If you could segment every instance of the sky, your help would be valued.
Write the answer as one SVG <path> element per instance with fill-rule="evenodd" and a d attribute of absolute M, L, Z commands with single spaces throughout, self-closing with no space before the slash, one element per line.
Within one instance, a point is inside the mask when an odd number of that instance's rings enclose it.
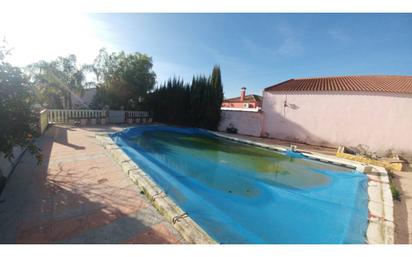
<path fill-rule="evenodd" d="M 0 16 L 0 37 L 5 37 L 9 46 L 13 48 L 9 61 L 16 65 L 23 66 L 41 59 L 48 60 L 73 53 L 77 55 L 80 63 L 92 63 L 100 48 L 104 47 L 111 51 L 140 52 L 152 56 L 158 84 L 174 76 L 190 81 L 194 75 L 209 75 L 214 65 L 220 65 L 226 98 L 240 95 L 240 87 L 247 87 L 247 94 L 261 94 L 265 87 L 293 78 L 350 75 L 412 75 L 412 14 L 166 14 L 112 14 L 58 13 L 43 15 L 25 14 L 24 18 L 12 13 Z"/>

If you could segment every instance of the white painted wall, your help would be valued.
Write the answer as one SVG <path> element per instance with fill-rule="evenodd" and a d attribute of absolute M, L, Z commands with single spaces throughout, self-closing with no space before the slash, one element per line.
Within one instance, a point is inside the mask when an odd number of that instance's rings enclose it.
<path fill-rule="evenodd" d="M 257 136 L 260 136 L 261 130 L 261 112 L 242 111 L 234 110 L 222 110 L 221 115 L 221 119 L 218 128 L 219 131 L 225 131 L 229 124 L 233 124 L 234 127 L 238 129 L 238 134 Z"/>
<path fill-rule="evenodd" d="M 263 99 L 263 113 L 262 134 L 268 133 L 268 137 L 292 140 L 320 145 L 337 145 L 356 146 L 361 143 L 369 146 L 372 151 L 383 152 L 390 149 L 412 153 L 412 95 L 407 95 L 380 93 L 327 92 L 264 92 Z M 289 107 L 283 107 L 286 99 Z"/>

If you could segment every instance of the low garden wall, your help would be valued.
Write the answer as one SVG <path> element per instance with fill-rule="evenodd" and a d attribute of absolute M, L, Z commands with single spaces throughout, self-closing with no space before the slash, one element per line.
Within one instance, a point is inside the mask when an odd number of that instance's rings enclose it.
<path fill-rule="evenodd" d="M 118 124 L 127 122 L 131 124 L 136 123 L 148 123 L 152 122 L 149 111 L 138 111 L 116 110 L 107 110 L 67 109 L 47 109 L 42 111 L 46 113 L 46 119 L 41 118 L 40 123 L 41 123 L 40 127 L 43 127 L 42 123 L 46 120 L 47 124 L 69 124 L 73 125 L 77 124 L 84 125 L 103 125 L 107 123 Z"/>
<path fill-rule="evenodd" d="M 219 131 L 226 131 L 227 128 L 231 126 L 237 129 L 237 134 L 256 136 L 261 136 L 261 130 L 262 116 L 260 111 L 254 111 L 226 110 L 222 110 L 221 115 L 221 119 L 218 128 Z"/>

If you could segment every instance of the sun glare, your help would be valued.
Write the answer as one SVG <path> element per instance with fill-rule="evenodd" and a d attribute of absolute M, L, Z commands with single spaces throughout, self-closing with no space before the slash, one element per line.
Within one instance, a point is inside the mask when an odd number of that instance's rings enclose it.
<path fill-rule="evenodd" d="M 97 54 L 99 49 L 103 47 L 110 49 L 115 49 L 109 41 L 110 37 L 110 32 L 107 28 L 106 24 L 86 14 L 72 14 L 56 13 L 52 14 L 38 13 L 24 13 L 16 15 L 15 13 L 3 13 L 0 17 L 0 39 L 5 38 L 9 47 L 13 49 L 12 54 L 8 60 L 15 65 L 23 66 L 41 60 L 50 60 L 60 56 L 65 56 L 71 54 L 76 54 L 79 63 L 91 62 Z"/>

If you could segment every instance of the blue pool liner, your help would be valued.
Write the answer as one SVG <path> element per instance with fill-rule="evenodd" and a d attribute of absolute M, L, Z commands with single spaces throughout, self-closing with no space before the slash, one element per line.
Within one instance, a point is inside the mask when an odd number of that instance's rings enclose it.
<path fill-rule="evenodd" d="M 311 172 L 328 177 L 328 184 L 317 187 L 301 188 L 269 182 L 271 177 L 263 177 L 256 172 L 240 170 L 229 163 L 214 163 L 207 159 L 200 159 L 190 154 L 190 149 L 181 149 L 166 145 L 165 153 L 153 152 L 136 143 L 136 139 L 150 131 L 165 131 L 188 135 L 213 137 L 217 136 L 200 129 L 153 125 L 126 129 L 111 135 L 114 142 L 122 148 L 130 158 L 134 161 L 194 220 L 212 237 L 219 243 L 278 243 L 282 244 L 297 243 L 309 244 L 364 243 L 367 224 L 367 177 L 361 173 L 308 168 Z M 253 189 L 254 193 L 253 197 L 232 193 L 228 190 L 222 190 L 225 186 L 239 190 Z M 285 152 L 286 157 L 305 159 L 304 155 L 294 152 Z M 307 159 L 308 163 L 317 161 Z"/>

